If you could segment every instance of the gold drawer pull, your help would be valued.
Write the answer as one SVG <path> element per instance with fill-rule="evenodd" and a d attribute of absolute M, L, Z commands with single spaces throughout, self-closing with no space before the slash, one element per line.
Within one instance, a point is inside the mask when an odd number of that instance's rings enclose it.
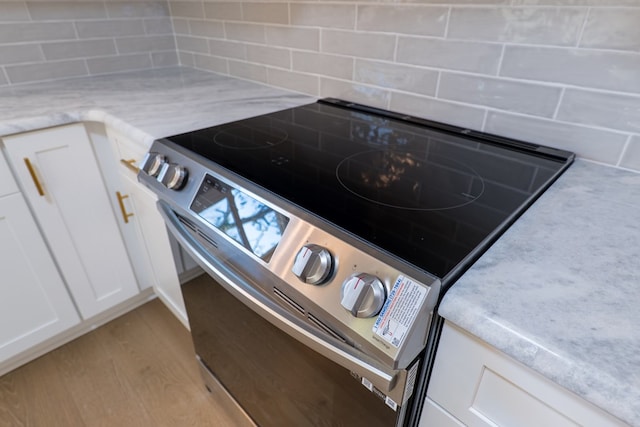
<path fill-rule="evenodd" d="M 36 188 L 40 196 L 45 196 L 45 194 L 42 186 L 40 182 L 37 177 L 35 170 L 31 163 L 29 159 L 25 157 L 24 160 L 26 166 L 30 174 Z"/>
<path fill-rule="evenodd" d="M 134 213 L 127 213 L 126 208 L 124 204 L 124 199 L 128 198 L 130 196 L 128 195 L 123 195 L 118 191 L 116 191 L 116 193 L 118 201 L 125 224 L 129 222 L 129 217 L 134 216 Z"/>
<path fill-rule="evenodd" d="M 126 159 L 120 159 L 120 162 L 133 172 L 137 174 L 139 171 L 139 169 L 136 165 L 135 167 L 136 160 L 134 159 L 124 160 Z"/>

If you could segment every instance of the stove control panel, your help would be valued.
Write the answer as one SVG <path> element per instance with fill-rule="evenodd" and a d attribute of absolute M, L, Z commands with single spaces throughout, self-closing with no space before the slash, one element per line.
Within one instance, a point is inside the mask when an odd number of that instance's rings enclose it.
<path fill-rule="evenodd" d="M 159 174 L 162 167 L 167 161 L 165 155 L 154 152 L 148 152 L 144 157 L 141 163 L 140 168 L 148 175 L 156 177 Z"/>
<path fill-rule="evenodd" d="M 179 190 L 183 188 L 186 183 L 188 176 L 188 170 L 184 167 L 175 163 L 170 163 L 167 157 L 163 154 L 155 152 L 148 152 L 143 159 L 141 163 L 140 168 L 144 173 L 152 177 L 155 177 L 157 181 L 167 188 L 173 190 Z"/>
<path fill-rule="evenodd" d="M 188 175 L 187 169 L 177 164 L 171 163 L 164 163 L 161 168 L 160 172 L 158 173 L 157 180 L 161 183 L 166 187 L 173 190 L 179 190 L 183 187 L 186 182 Z"/>
<path fill-rule="evenodd" d="M 319 285 L 325 282 L 329 277 L 333 269 L 333 259 L 330 252 L 325 248 L 321 246 L 313 244 L 306 244 L 298 252 L 295 258 L 292 271 L 300 280 L 306 283 L 314 285 Z"/>
<path fill-rule="evenodd" d="M 358 273 L 350 277 L 342 283 L 341 300 L 341 305 L 355 317 L 366 318 L 375 316 L 379 313 L 385 301 L 386 297 L 385 288 L 379 278 L 373 275 L 365 273 Z"/>

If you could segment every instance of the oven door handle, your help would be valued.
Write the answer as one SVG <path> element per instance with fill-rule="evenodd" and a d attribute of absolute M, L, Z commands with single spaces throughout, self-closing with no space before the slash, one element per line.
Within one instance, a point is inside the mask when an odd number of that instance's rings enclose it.
<path fill-rule="evenodd" d="M 396 386 L 398 372 L 385 366 L 373 358 L 343 342 L 324 333 L 289 312 L 254 288 L 247 279 L 225 265 L 219 260 L 210 254 L 203 245 L 190 234 L 170 207 L 164 201 L 158 201 L 158 208 L 169 230 L 183 247 L 196 261 L 203 269 L 228 291 L 250 308 L 291 337 L 343 367 L 365 378 L 382 391 L 389 392 Z"/>

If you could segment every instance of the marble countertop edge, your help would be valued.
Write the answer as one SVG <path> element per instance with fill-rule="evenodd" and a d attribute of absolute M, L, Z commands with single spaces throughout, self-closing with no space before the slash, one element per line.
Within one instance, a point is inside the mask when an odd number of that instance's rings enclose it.
<path fill-rule="evenodd" d="M 638 425 L 640 410 L 640 391 L 601 370 L 596 366 L 585 363 L 546 343 L 544 337 L 532 336 L 529 331 L 520 331 L 518 327 L 484 309 L 474 301 L 467 301 L 463 295 L 456 295 L 455 286 L 438 310 L 446 320 L 536 372 L 545 378 L 573 393 L 613 416 L 632 425 Z M 634 400 L 639 403 L 632 406 L 625 404 Z"/>

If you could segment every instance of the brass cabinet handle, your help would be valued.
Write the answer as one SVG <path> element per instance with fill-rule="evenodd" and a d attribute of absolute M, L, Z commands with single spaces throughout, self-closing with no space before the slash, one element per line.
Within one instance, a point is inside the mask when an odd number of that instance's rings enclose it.
<path fill-rule="evenodd" d="M 134 213 L 127 213 L 126 208 L 124 204 L 124 199 L 128 198 L 130 196 L 128 195 L 123 195 L 118 191 L 116 191 L 116 194 L 121 211 L 125 224 L 129 222 L 129 217 L 134 216 Z"/>
<path fill-rule="evenodd" d="M 40 196 L 45 196 L 45 194 L 42 186 L 40 182 L 37 177 L 35 170 L 31 163 L 29 159 L 29 158 L 24 157 L 24 162 L 30 174 L 36 188 Z"/>
<path fill-rule="evenodd" d="M 126 159 L 120 159 L 120 162 L 125 166 L 132 171 L 137 174 L 139 172 L 139 168 L 135 166 L 136 160 L 134 159 L 124 160 Z"/>

